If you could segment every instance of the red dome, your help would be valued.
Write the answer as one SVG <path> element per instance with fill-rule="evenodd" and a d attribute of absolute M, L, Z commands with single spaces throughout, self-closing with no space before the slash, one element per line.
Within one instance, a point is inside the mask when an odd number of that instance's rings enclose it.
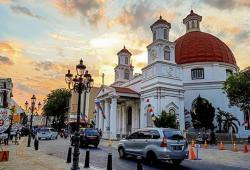
<path fill-rule="evenodd" d="M 229 48 L 226 44 L 216 37 L 210 34 L 198 31 L 192 31 L 194 32 L 189 32 L 179 38 L 175 41 L 176 43 L 175 51 L 176 59 L 176 63 L 179 64 L 184 64 L 198 62 L 222 62 L 231 64 L 236 65 L 236 62 L 233 54 Z"/>

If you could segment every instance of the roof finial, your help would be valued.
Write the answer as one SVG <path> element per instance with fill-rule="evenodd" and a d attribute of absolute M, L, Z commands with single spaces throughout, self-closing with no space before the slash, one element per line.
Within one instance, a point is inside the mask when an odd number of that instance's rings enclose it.
<path fill-rule="evenodd" d="M 160 19 L 162 19 L 162 16 L 160 14 Z"/>
<path fill-rule="evenodd" d="M 124 49 L 126 49 L 125 45 L 124 44 Z"/>
<path fill-rule="evenodd" d="M 190 13 L 193 13 L 193 10 L 191 9 Z"/>

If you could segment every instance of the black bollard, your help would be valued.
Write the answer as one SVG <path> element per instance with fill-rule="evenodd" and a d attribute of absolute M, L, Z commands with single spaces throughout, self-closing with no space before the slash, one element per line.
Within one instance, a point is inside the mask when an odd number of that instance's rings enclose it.
<path fill-rule="evenodd" d="M 142 161 L 142 160 L 141 156 L 137 156 L 137 170 L 143 170 Z"/>
<path fill-rule="evenodd" d="M 107 170 L 112 170 L 112 153 L 110 153 L 109 152 L 108 157 Z"/>
<path fill-rule="evenodd" d="M 39 144 L 39 140 L 38 142 L 37 138 L 35 138 L 34 143 L 35 150 L 38 150 Z"/>
<path fill-rule="evenodd" d="M 69 147 L 68 152 L 67 159 L 66 163 L 71 163 L 72 149 L 73 148 Z"/>
<path fill-rule="evenodd" d="M 84 168 L 89 168 L 89 152 L 91 151 L 87 150 L 86 152 L 85 161 Z"/>

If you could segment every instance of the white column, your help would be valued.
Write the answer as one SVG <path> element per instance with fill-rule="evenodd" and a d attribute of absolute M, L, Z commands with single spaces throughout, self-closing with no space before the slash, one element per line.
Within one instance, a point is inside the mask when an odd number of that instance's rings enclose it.
<path fill-rule="evenodd" d="M 95 125 L 96 123 L 95 127 L 99 129 L 99 110 L 95 104 L 95 108 L 96 112 L 95 115 L 96 113 L 95 118 Z"/>
<path fill-rule="evenodd" d="M 185 123 L 184 108 L 184 99 L 182 96 L 180 99 L 180 103 L 179 107 L 180 105 L 179 112 L 179 119 L 180 129 L 182 132 L 185 128 Z"/>
<path fill-rule="evenodd" d="M 100 108 L 98 110 L 98 128 L 101 129 L 102 129 L 103 132 L 103 128 L 102 124 L 103 120 L 103 116 Z M 101 105 L 101 107 L 102 107 L 102 106 Z"/>
<path fill-rule="evenodd" d="M 104 120 L 102 112 L 101 114 L 101 128 L 104 133 Z M 103 110 L 104 114 L 105 114 L 104 101 L 102 101 L 101 104 L 101 106 Z"/>
<path fill-rule="evenodd" d="M 106 119 L 104 119 L 104 137 L 107 138 L 109 133 L 109 129 L 110 125 L 109 116 L 110 112 L 109 114 L 110 110 L 109 112 L 110 108 L 109 109 L 110 106 L 108 100 L 105 100 L 105 111 Z"/>
<path fill-rule="evenodd" d="M 116 129 L 117 131 L 116 126 L 116 116 L 117 112 L 116 114 L 117 110 L 117 98 L 112 98 L 111 106 L 110 119 L 111 124 L 110 125 L 110 138 L 112 139 L 116 139 Z"/>
<path fill-rule="evenodd" d="M 144 101 L 142 97 L 140 100 L 140 128 L 144 128 L 147 122 L 146 121 L 144 113 Z"/>
<path fill-rule="evenodd" d="M 123 103 L 122 108 L 122 134 L 125 134 L 126 132 L 125 126 L 126 122 L 125 115 L 125 107 Z"/>

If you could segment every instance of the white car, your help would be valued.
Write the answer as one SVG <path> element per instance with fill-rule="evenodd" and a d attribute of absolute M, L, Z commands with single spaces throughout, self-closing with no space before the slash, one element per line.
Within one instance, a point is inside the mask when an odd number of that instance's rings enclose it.
<path fill-rule="evenodd" d="M 57 139 L 58 133 L 54 128 L 42 128 L 38 130 L 37 133 L 37 137 L 39 140 L 42 139 L 51 139 L 49 140 L 53 139 Z"/>

